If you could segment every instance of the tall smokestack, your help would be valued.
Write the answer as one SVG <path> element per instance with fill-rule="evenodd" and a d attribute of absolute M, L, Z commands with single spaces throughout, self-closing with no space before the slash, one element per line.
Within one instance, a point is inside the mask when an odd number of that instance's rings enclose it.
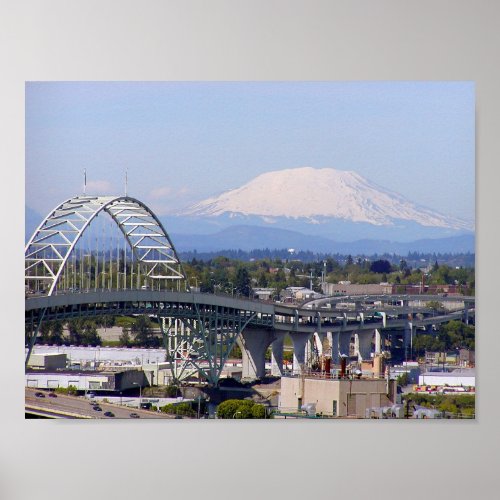
<path fill-rule="evenodd" d="M 346 368 L 347 358 L 345 355 L 341 355 L 340 362 L 340 377 L 343 378 L 345 377 L 346 373 Z"/>

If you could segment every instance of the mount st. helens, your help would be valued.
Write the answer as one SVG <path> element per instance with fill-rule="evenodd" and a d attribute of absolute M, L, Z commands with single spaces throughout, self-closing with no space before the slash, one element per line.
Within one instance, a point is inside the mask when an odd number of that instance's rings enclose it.
<path fill-rule="evenodd" d="M 473 223 L 442 214 L 414 203 L 400 195 L 377 185 L 354 172 L 306 167 L 270 172 L 259 176 L 238 188 L 161 217 L 162 222 L 179 251 L 213 251 L 235 249 L 291 248 L 322 252 L 371 253 L 421 251 L 458 253 L 463 252 L 474 252 L 475 240 Z M 26 207 L 26 239 L 42 220 L 41 216 Z M 437 196 L 441 196 L 439 188 L 434 187 Z"/>
<path fill-rule="evenodd" d="M 352 171 L 341 171 L 329 168 L 319 169 L 304 167 L 270 172 L 260 175 L 241 187 L 205 200 L 177 213 L 182 216 L 209 217 L 219 217 L 225 215 L 232 217 L 259 216 L 264 222 L 275 223 L 280 218 L 302 219 L 311 224 L 319 224 L 328 219 L 335 219 L 358 223 L 367 223 L 378 226 L 390 226 L 403 221 L 413 222 L 422 226 L 456 230 L 472 230 L 471 224 L 457 218 L 446 216 L 435 211 L 415 204 L 398 194 L 376 185 Z"/>
<path fill-rule="evenodd" d="M 223 231 L 226 238 L 220 238 L 219 243 L 232 238 L 230 248 L 246 248 L 250 240 L 261 248 L 269 247 L 270 232 L 262 229 L 273 228 L 276 232 L 273 242 L 281 233 L 277 230 L 285 230 L 303 234 L 304 239 L 301 247 L 310 244 L 312 250 L 317 246 L 323 247 L 325 239 L 338 242 L 353 242 L 357 240 L 371 240 L 384 241 L 384 248 L 391 242 L 410 242 L 422 239 L 446 239 L 451 252 L 461 250 L 453 248 L 453 237 L 466 235 L 469 249 L 474 247 L 474 227 L 473 223 L 442 214 L 434 210 L 416 204 L 399 194 L 379 186 L 354 172 L 337 170 L 329 168 L 319 169 L 304 167 L 264 173 L 237 189 L 228 191 L 177 211 L 164 219 L 173 233 L 191 236 L 191 246 L 198 238 Z M 246 237 L 242 236 L 241 225 L 246 227 Z M 252 237 L 248 239 L 249 227 L 252 227 Z M 212 238 L 212 249 L 215 242 L 218 238 Z M 288 238 L 284 238 L 282 246 L 284 247 Z M 198 245 L 205 246 L 200 238 Z M 315 237 L 323 238 L 321 244 Z M 440 196 L 437 188 L 435 196 Z"/>

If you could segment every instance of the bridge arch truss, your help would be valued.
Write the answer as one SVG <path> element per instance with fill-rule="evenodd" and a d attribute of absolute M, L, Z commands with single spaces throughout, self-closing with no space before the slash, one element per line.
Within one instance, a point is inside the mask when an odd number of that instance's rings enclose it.
<path fill-rule="evenodd" d="M 50 212 L 31 237 L 25 248 L 25 287 L 27 292 L 41 288 L 50 296 L 57 291 L 58 282 L 76 246 L 93 221 L 102 213 L 108 214 L 118 227 L 132 252 L 133 256 L 148 279 L 172 283 L 184 283 L 184 289 L 189 291 L 189 284 L 172 241 L 157 217 L 146 205 L 134 198 L 126 196 L 77 196 L 63 202 Z"/>

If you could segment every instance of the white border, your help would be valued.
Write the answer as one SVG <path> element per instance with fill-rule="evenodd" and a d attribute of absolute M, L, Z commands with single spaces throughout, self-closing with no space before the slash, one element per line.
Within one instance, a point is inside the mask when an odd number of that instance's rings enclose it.
<path fill-rule="evenodd" d="M 499 458 L 497 376 L 498 329 L 493 313 L 498 309 L 494 283 L 498 282 L 498 227 L 496 209 L 500 147 L 498 123 L 500 78 L 498 62 L 500 3 L 486 0 L 425 0 L 417 2 L 354 0 L 155 1 L 107 0 L 67 1 L 3 0 L 0 13 L 0 51 L 3 69 L 0 122 L 2 142 L 0 153 L 4 218 L 13 219 L 11 240 L 2 240 L 2 262 L 9 262 L 1 291 L 2 317 L 0 499 L 125 498 L 160 496 L 183 498 L 307 498 L 311 496 L 357 498 L 495 498 Z M 477 97 L 477 250 L 479 418 L 474 422 L 319 422 L 255 423 L 185 422 L 87 422 L 25 421 L 23 415 L 22 272 L 24 177 L 24 80 L 221 80 L 475 80 Z"/>

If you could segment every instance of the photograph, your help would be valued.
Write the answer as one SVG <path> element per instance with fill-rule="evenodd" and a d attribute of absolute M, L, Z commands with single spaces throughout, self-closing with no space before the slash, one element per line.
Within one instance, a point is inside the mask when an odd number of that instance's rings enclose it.
<path fill-rule="evenodd" d="M 276 421 L 414 420 L 476 419 L 475 302 L 476 89 L 473 81 L 26 81 L 25 88 L 25 419 L 156 419 L 179 420 L 262 419 Z"/>

